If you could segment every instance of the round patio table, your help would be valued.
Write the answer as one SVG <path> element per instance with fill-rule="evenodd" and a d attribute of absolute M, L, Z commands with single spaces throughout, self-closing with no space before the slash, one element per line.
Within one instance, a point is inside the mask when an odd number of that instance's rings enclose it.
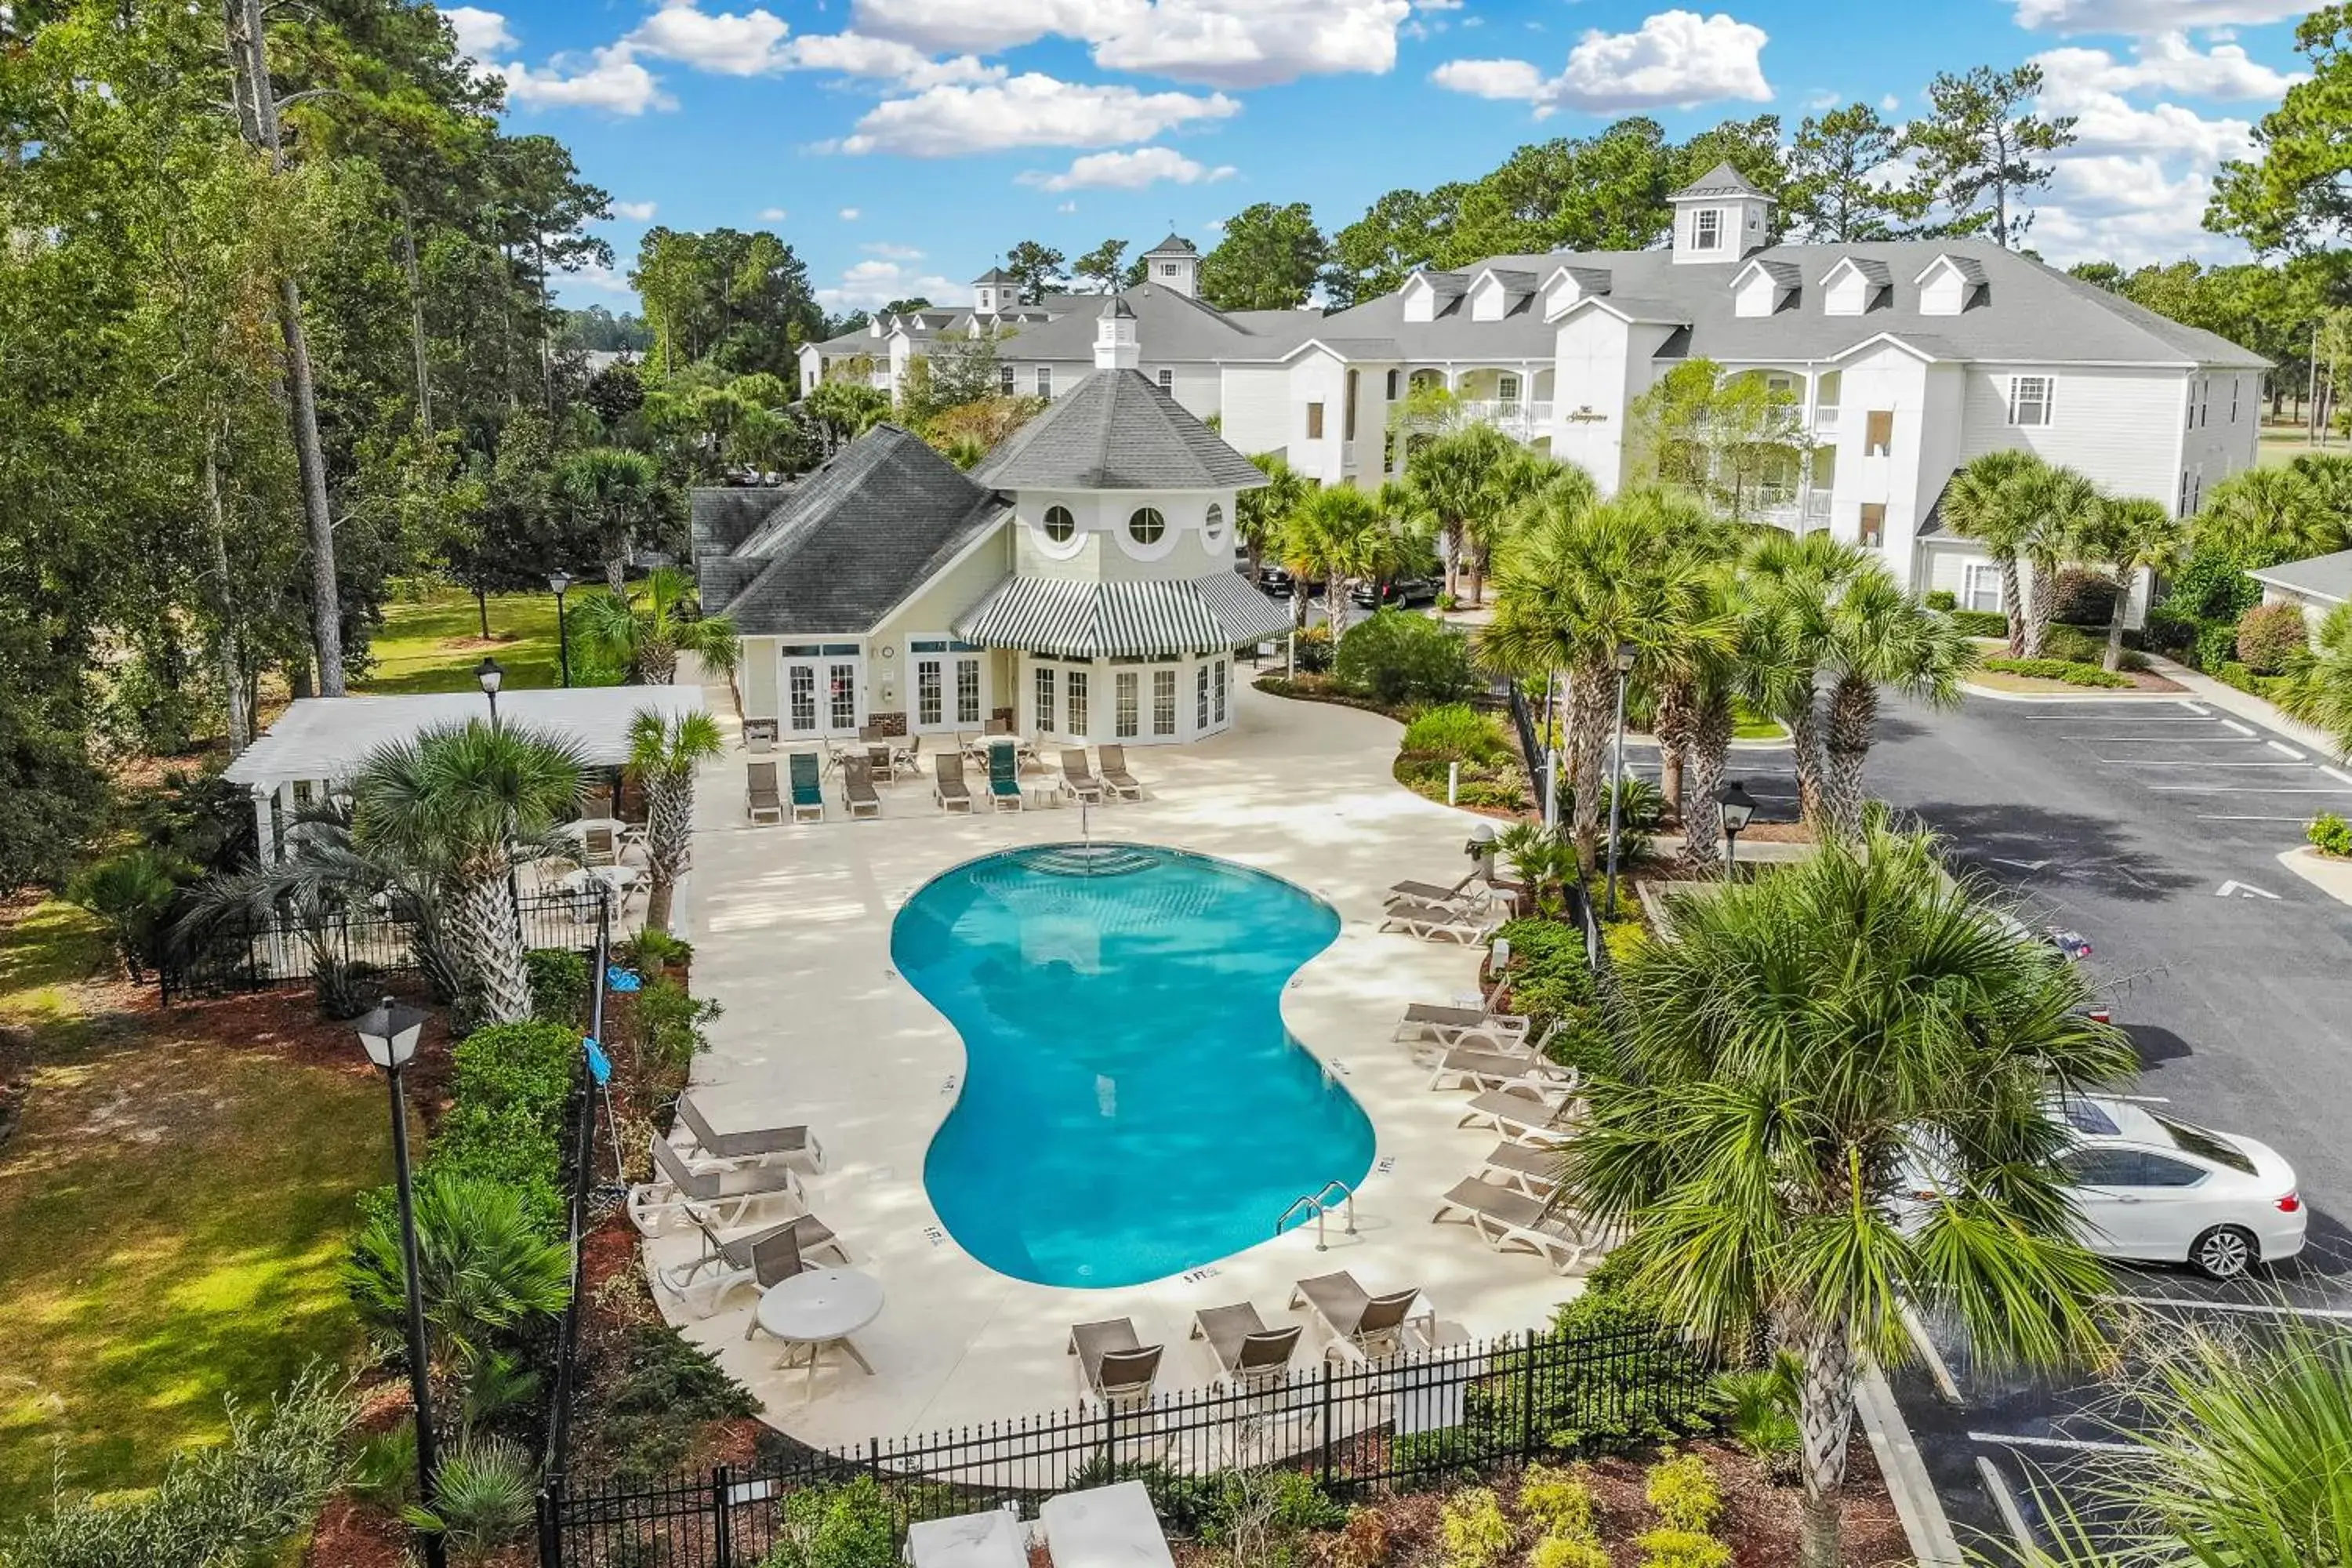
<path fill-rule="evenodd" d="M 870 1376 L 873 1370 L 848 1336 L 874 1321 L 884 1305 L 881 1286 L 872 1276 L 852 1268 L 810 1269 L 769 1288 L 761 1296 L 754 1316 L 755 1327 L 792 1345 L 808 1347 L 808 1395 L 813 1402 L 817 1362 L 824 1347 L 836 1344 Z"/>

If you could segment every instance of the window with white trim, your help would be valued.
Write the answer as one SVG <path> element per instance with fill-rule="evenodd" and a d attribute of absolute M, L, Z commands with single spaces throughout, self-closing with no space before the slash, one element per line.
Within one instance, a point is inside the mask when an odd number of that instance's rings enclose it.
<path fill-rule="evenodd" d="M 1156 373 L 1157 384 L 1162 392 L 1172 391 L 1172 368 L 1161 367 Z"/>
<path fill-rule="evenodd" d="M 1139 734 L 1139 674 L 1132 669 L 1114 672 L 1115 709 L 1114 713 L 1114 737 L 1121 741 L 1137 738 Z"/>
<path fill-rule="evenodd" d="M 1211 682 L 1210 668 L 1206 663 L 1196 667 L 1195 700 L 1195 731 L 1206 731 L 1210 727 L 1210 686 Z"/>
<path fill-rule="evenodd" d="M 2003 609 L 2000 571 L 1998 565 L 1989 563 L 1973 562 L 1965 563 L 1959 598 L 1962 609 L 1982 612 L 1998 612 Z"/>
<path fill-rule="evenodd" d="M 1221 727 L 1227 722 L 1229 668 L 1227 656 L 1220 654 L 1213 666 L 1213 708 L 1214 722 Z"/>
<path fill-rule="evenodd" d="M 1696 213 L 1694 221 L 1693 249 L 1700 251 L 1713 251 L 1720 248 L 1722 241 L 1722 215 L 1719 209 L 1702 209 Z"/>
<path fill-rule="evenodd" d="M 1503 373 L 1497 376 L 1497 400 L 1507 405 L 1519 402 L 1522 384 L 1520 377 L 1516 374 Z"/>
<path fill-rule="evenodd" d="M 1041 365 L 1036 368 L 1035 378 L 1035 395 L 1041 399 L 1050 400 L 1052 394 L 1052 374 L 1050 366 Z"/>
<path fill-rule="evenodd" d="M 2011 378 L 2008 408 L 2008 424 L 2011 426 L 2031 427 L 2048 426 L 2052 422 L 2054 395 L 2054 377 L 2043 375 L 2017 375 Z"/>
<path fill-rule="evenodd" d="M 1088 733 L 1090 671 L 1080 668 L 1072 668 L 1067 671 L 1066 683 L 1067 734 L 1074 738 L 1083 738 Z"/>
<path fill-rule="evenodd" d="M 1166 524 L 1163 514 L 1154 508 L 1146 507 L 1136 510 L 1129 517 L 1128 530 L 1131 539 L 1139 544 L 1149 546 L 1159 542 L 1165 533 Z"/>
<path fill-rule="evenodd" d="M 1213 546 L 1222 542 L 1224 531 L 1225 514 L 1220 503 L 1211 502 L 1205 511 L 1203 528 L 1207 542 Z"/>
<path fill-rule="evenodd" d="M 1010 396 L 1014 395 L 1016 390 L 1016 367 L 1010 363 L 1003 363 L 999 366 L 1000 392 L 1004 395 Z"/>
<path fill-rule="evenodd" d="M 1064 506 L 1055 505 L 1047 507 L 1043 519 L 1043 528 L 1047 537 L 1057 543 L 1067 542 L 1075 533 L 1075 519 L 1070 510 Z"/>
<path fill-rule="evenodd" d="M 1053 731 L 1056 730 L 1055 714 L 1055 699 L 1056 673 L 1054 666 L 1040 664 L 1034 668 L 1034 723 L 1039 731 Z"/>
<path fill-rule="evenodd" d="M 1177 731 L 1177 670 L 1168 668 L 1153 669 L 1153 735 L 1171 738 Z"/>

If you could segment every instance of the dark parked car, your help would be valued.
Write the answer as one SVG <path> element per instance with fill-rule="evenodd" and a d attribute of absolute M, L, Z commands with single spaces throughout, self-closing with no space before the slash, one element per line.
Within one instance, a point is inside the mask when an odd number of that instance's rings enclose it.
<path fill-rule="evenodd" d="M 1441 591 L 1441 584 L 1432 577 L 1403 577 L 1391 580 L 1381 584 L 1359 583 L 1349 590 L 1349 599 L 1358 606 L 1369 608 L 1409 607 L 1415 605 L 1436 603 Z"/>
<path fill-rule="evenodd" d="M 1261 590 L 1271 596 L 1284 598 L 1291 597 L 1297 585 L 1292 573 L 1283 566 L 1268 563 L 1260 568 L 1258 582 Z M 1325 585 L 1319 579 L 1304 584 L 1304 592 L 1311 596 L 1322 595 Z"/>

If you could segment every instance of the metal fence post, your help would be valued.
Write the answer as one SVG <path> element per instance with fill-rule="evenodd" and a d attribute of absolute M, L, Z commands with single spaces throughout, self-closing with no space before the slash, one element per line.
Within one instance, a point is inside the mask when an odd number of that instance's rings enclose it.
<path fill-rule="evenodd" d="M 562 1568 L 563 1560 L 562 1526 L 558 1496 L 563 1483 L 559 1475 L 551 1478 L 549 1483 L 539 1491 L 535 1500 L 540 1561 L 541 1568 Z"/>
<path fill-rule="evenodd" d="M 1522 1414 L 1517 1457 L 1523 1465 L 1532 1457 L 1535 1423 L 1534 1418 L 1537 1383 L 1536 1369 L 1538 1337 L 1534 1331 L 1528 1331 L 1523 1338 Z"/>
<path fill-rule="evenodd" d="M 730 1467 L 722 1463 L 712 1470 L 710 1482 L 713 1531 L 714 1568 L 730 1568 L 732 1556 L 732 1535 L 730 1502 Z"/>
<path fill-rule="evenodd" d="M 1332 1370 L 1330 1360 L 1327 1358 L 1322 1365 L 1320 1397 L 1321 1448 L 1320 1482 L 1327 1492 L 1333 1487 L 1334 1479 L 1332 1417 L 1333 1414 Z"/>

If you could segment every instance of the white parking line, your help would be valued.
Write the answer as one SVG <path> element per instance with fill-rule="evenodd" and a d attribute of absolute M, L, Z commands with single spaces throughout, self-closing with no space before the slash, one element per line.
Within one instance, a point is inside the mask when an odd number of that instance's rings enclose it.
<path fill-rule="evenodd" d="M 2308 815 L 2279 816 L 2215 814 L 2198 814 L 2199 820 L 2241 821 L 2305 824 L 2310 820 Z"/>
<path fill-rule="evenodd" d="M 2320 771 L 2328 776 L 2352 785 L 2352 775 L 2332 766 L 2322 765 Z"/>
<path fill-rule="evenodd" d="M 2304 754 L 2283 742 L 2275 740 L 2271 740 L 2264 742 L 2268 747 L 2294 759 L 2300 761 L 2304 759 Z"/>
<path fill-rule="evenodd" d="M 2123 1441 L 2082 1439 L 2014 1435 L 1970 1430 L 1966 1436 L 1972 1441 L 1990 1445 L 2048 1448 L 2089 1452 L 2147 1453 L 2145 1446 Z"/>
<path fill-rule="evenodd" d="M 2218 735 L 2193 737 L 2175 736 L 2109 735 L 2075 734 L 2060 736 L 2066 741 L 2173 746 L 2183 745 L 2220 745 L 2241 746 L 2259 743 L 2251 738 Z"/>
<path fill-rule="evenodd" d="M 2101 757 L 2096 759 L 2099 763 L 2120 766 L 2139 767 L 2258 769 L 2304 769 L 2308 765 L 2301 763 L 2270 762 L 2242 763 L 2196 760 L 2144 760 Z"/>
<path fill-rule="evenodd" d="M 2201 1311 L 2214 1311 L 2250 1316 L 2288 1316 L 2329 1321 L 2352 1321 L 2352 1310 L 2300 1307 L 2280 1302 L 2242 1303 L 2167 1297 L 2151 1297 L 2120 1292 L 2097 1295 L 2094 1300 L 2104 1304 L 2147 1306 Z"/>
<path fill-rule="evenodd" d="M 2352 794 L 2352 780 L 2343 786 L 2289 786 L 2273 788 L 2259 786 L 2215 785 L 2153 785 L 2148 787 L 2154 793 L 2248 793 L 2299 795 L 2320 794 Z"/>
<path fill-rule="evenodd" d="M 2250 727 L 2244 725 L 2234 720 L 2223 719 L 2219 721 L 2225 727 L 2243 736 L 2253 737 L 2256 732 Z"/>

